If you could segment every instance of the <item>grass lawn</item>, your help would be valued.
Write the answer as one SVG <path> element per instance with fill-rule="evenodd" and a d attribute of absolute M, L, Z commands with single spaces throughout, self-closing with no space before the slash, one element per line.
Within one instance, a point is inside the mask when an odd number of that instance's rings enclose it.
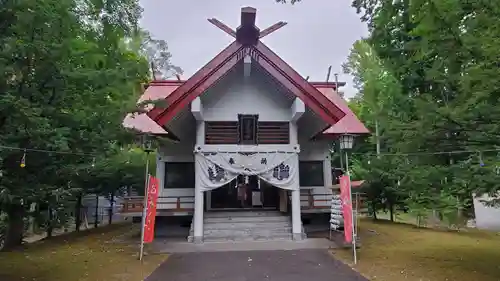
<path fill-rule="evenodd" d="M 21 250 L 10 252 L 0 253 L 0 280 L 17 281 L 26 280 L 51 281 L 141 281 L 151 273 L 160 263 L 166 259 L 166 255 L 157 255 L 145 256 L 142 264 L 137 259 L 137 247 L 121 243 L 111 242 L 116 236 L 132 231 L 132 226 L 128 224 L 100 228 L 56 237 L 52 240 L 36 242 L 27 246 Z"/>
<path fill-rule="evenodd" d="M 421 281 L 442 281 L 467 280 L 496 281 L 500 280 L 500 234 L 492 232 L 473 230 L 466 230 L 461 232 L 418 228 L 412 225 L 406 224 L 391 223 L 387 221 L 374 222 L 369 219 L 362 219 L 359 230 L 362 246 L 358 251 L 358 263 L 354 268 L 371 280 L 396 281 L 404 280 Z M 347 249 L 333 251 L 335 256 L 352 265 L 352 251 Z"/>

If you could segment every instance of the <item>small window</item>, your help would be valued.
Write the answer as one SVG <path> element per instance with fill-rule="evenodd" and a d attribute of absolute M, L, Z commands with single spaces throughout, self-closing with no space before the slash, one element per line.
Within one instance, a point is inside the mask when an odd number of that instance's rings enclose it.
<path fill-rule="evenodd" d="M 244 115 L 240 114 L 239 116 L 238 114 L 239 126 L 239 144 L 248 144 L 250 145 L 257 144 L 257 133 L 258 115 Z"/>
<path fill-rule="evenodd" d="M 324 186 L 324 178 L 323 161 L 299 161 L 299 176 L 300 186 L 303 187 Z"/>
<path fill-rule="evenodd" d="M 165 162 L 165 182 L 164 189 L 185 188 L 195 188 L 195 171 L 193 162 Z"/>

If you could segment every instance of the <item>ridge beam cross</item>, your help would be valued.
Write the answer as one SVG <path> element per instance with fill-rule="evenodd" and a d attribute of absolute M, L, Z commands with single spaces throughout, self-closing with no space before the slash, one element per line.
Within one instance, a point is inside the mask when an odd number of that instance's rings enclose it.
<path fill-rule="evenodd" d="M 214 18 L 210 18 L 212 19 L 208 19 L 208 21 L 226 33 L 234 38 L 236 38 L 236 34 L 235 30 L 234 30 L 225 24 L 218 20 Z"/>
<path fill-rule="evenodd" d="M 259 39 L 260 39 L 280 29 L 286 25 L 287 25 L 287 23 L 282 21 L 279 22 L 272 25 L 260 32 Z"/>

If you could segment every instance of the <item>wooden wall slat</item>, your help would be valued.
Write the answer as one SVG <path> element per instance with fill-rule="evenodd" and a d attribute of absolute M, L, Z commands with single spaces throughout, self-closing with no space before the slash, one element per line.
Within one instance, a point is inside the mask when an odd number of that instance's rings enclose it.
<path fill-rule="evenodd" d="M 207 121 L 205 124 L 205 144 L 238 144 L 239 138 L 239 129 L 238 122 L 226 121 Z M 259 144 L 289 144 L 290 134 L 289 122 L 259 121 L 257 127 L 257 139 Z"/>
<path fill-rule="evenodd" d="M 217 121 L 215 122 L 211 121 L 209 122 L 205 122 L 205 144 L 236 144 L 238 141 L 238 122 L 224 121 Z"/>
<path fill-rule="evenodd" d="M 289 144 L 289 136 L 290 132 L 289 127 L 289 122 L 279 122 L 263 121 L 258 123 L 258 144 Z"/>

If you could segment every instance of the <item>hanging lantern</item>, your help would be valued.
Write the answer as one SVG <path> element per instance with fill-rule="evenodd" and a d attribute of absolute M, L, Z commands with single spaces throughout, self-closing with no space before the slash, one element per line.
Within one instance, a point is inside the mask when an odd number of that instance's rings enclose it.
<path fill-rule="evenodd" d="M 354 136 L 355 135 L 349 134 L 344 134 L 339 137 L 340 149 L 344 150 L 347 149 L 351 149 L 353 148 Z"/>
<path fill-rule="evenodd" d="M 146 153 L 150 153 L 154 151 L 153 146 L 153 142 L 150 136 L 148 135 L 142 135 L 142 143 L 141 141 L 142 148 Z"/>

